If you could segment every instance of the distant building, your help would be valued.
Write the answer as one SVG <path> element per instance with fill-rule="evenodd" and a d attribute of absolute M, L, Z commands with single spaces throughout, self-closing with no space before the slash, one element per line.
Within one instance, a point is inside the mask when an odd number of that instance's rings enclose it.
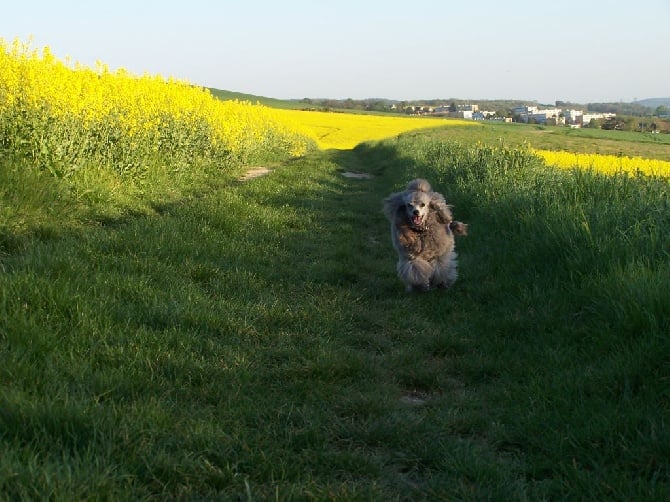
<path fill-rule="evenodd" d="M 404 108 L 405 113 L 412 114 L 421 115 L 435 112 L 433 108 L 429 106 L 417 105 L 410 105 Z"/>
<path fill-rule="evenodd" d="M 520 106 L 522 107 L 517 107 L 513 109 L 512 110 L 512 114 L 515 115 L 523 116 L 531 114 L 536 112 L 539 109 L 535 106 Z"/>
<path fill-rule="evenodd" d="M 579 126 L 583 124 L 582 123 L 583 111 L 579 110 L 569 110 L 563 110 L 563 114 L 565 118 L 566 125 L 575 125 Z"/>
<path fill-rule="evenodd" d="M 563 121 L 562 112 L 561 110 L 556 108 L 540 110 L 537 106 L 524 106 L 513 109 L 513 114 L 517 117 L 520 122 L 529 123 L 534 123 L 552 125 L 557 125 Z"/>
<path fill-rule="evenodd" d="M 475 112 L 479 111 L 479 106 L 476 104 L 464 104 L 460 105 L 457 105 L 457 111 L 462 112 Z"/>
<path fill-rule="evenodd" d="M 495 111 L 485 111 L 479 109 L 479 105 L 470 103 L 457 105 L 453 103 L 449 105 L 441 105 L 433 108 L 425 105 L 411 105 L 404 108 L 405 113 L 421 115 L 429 115 L 463 119 L 468 120 L 498 120 L 508 122 L 514 121 L 547 125 L 552 126 L 560 126 L 581 127 L 589 124 L 591 120 L 610 119 L 617 115 L 612 113 L 587 113 L 581 110 L 572 109 L 548 108 L 541 109 L 537 106 L 528 105 L 512 108 L 511 113 L 512 117 L 499 117 Z"/>
<path fill-rule="evenodd" d="M 605 120 L 610 119 L 616 117 L 616 113 L 584 113 L 582 116 L 582 125 L 589 125 L 592 120 Z"/>

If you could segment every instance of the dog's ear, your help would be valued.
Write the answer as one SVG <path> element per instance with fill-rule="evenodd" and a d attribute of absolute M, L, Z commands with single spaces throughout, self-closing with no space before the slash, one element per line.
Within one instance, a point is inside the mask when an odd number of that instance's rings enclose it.
<path fill-rule="evenodd" d="M 393 223 L 396 221 L 398 212 L 401 208 L 404 209 L 405 205 L 403 194 L 403 192 L 398 192 L 391 195 L 384 200 L 383 206 L 383 210 L 384 214 L 389 221 Z"/>
<path fill-rule="evenodd" d="M 429 205 L 431 210 L 435 212 L 440 222 L 446 224 L 450 223 L 452 221 L 452 217 L 451 206 L 448 205 L 442 195 L 436 192 L 431 192 L 431 200 Z"/>

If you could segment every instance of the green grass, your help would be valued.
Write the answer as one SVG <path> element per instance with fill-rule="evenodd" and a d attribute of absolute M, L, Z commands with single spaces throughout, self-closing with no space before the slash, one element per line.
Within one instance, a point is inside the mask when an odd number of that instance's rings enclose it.
<path fill-rule="evenodd" d="M 670 135 L 590 129 L 572 129 L 564 127 L 550 127 L 537 125 L 477 122 L 475 126 L 446 128 L 436 131 L 433 137 L 442 141 L 456 141 L 464 143 L 482 142 L 489 144 L 495 144 L 501 141 L 508 145 L 519 145 L 525 143 L 536 149 L 561 150 L 582 153 L 596 153 L 601 154 L 635 156 L 670 161 Z"/>
<path fill-rule="evenodd" d="M 493 144 L 435 142 L 429 131 L 342 152 L 324 152 L 277 165 L 271 175 L 241 184 L 233 173 L 206 171 L 193 180 L 157 176 L 153 183 L 98 189 L 102 196 L 81 197 L 96 188 L 93 180 L 73 187 L 36 173 L 17 174 L 16 163 L 2 162 L 4 180 L 27 183 L 20 193 L 5 189 L 1 208 L 9 216 L 0 236 L 0 499 L 72 499 L 507 500 L 666 500 L 670 494 L 670 341 L 670 301 L 667 297 L 670 211 L 666 181 L 550 170 L 519 149 Z M 417 175 L 428 177 L 453 205 L 456 218 L 470 223 L 470 236 L 459 239 L 461 277 L 452 290 L 409 296 L 395 275 L 395 259 L 381 207 L 383 197 Z M 373 180 L 346 180 L 340 171 L 366 171 L 376 175 Z"/>

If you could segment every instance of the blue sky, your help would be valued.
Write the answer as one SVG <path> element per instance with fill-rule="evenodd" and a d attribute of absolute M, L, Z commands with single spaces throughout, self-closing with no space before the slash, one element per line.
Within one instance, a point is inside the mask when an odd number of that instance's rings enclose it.
<path fill-rule="evenodd" d="M 35 49 L 48 45 L 57 56 L 92 66 L 98 61 L 139 74 L 150 73 L 176 77 L 201 85 L 278 98 L 355 98 L 381 97 L 406 100 L 439 98 L 536 100 L 543 104 L 563 99 L 578 102 L 623 101 L 670 96 L 670 0 L 648 0 L 644 2 L 510 0 L 475 0 L 450 2 L 446 0 L 253 0 L 217 1 L 126 0 L 104 1 L 61 0 L 57 1 L 6 2 L 0 16 L 0 38 L 31 40 Z"/>

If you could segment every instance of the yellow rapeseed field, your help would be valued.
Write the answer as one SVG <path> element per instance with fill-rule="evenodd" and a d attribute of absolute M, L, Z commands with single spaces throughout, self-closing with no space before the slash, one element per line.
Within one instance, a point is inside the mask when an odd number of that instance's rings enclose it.
<path fill-rule="evenodd" d="M 666 177 L 670 176 L 670 162 L 653 159 L 646 159 L 638 157 L 632 157 L 609 155 L 577 153 L 563 151 L 533 150 L 533 152 L 542 158 L 547 165 L 568 169 L 577 168 L 590 169 L 607 174 L 627 173 Z"/>
<path fill-rule="evenodd" d="M 64 176 L 76 169 L 78 164 L 92 161 L 101 162 L 121 170 L 142 166 L 154 157 L 177 163 L 201 159 L 244 162 L 269 154 L 298 156 L 303 154 L 313 142 L 299 131 L 300 125 L 266 107 L 245 102 L 217 100 L 206 90 L 182 81 L 149 75 L 137 77 L 122 69 L 113 72 L 100 63 L 93 69 L 60 61 L 46 47 L 39 51 L 16 39 L 11 45 L 0 39 L 0 149 L 24 155 L 55 174 Z"/>
<path fill-rule="evenodd" d="M 351 149 L 361 142 L 385 139 L 412 130 L 438 127 L 452 125 L 473 125 L 472 121 L 411 117 L 386 116 L 294 110 L 276 110 L 280 115 L 286 119 L 302 125 L 301 131 L 313 138 L 321 149 Z"/>

